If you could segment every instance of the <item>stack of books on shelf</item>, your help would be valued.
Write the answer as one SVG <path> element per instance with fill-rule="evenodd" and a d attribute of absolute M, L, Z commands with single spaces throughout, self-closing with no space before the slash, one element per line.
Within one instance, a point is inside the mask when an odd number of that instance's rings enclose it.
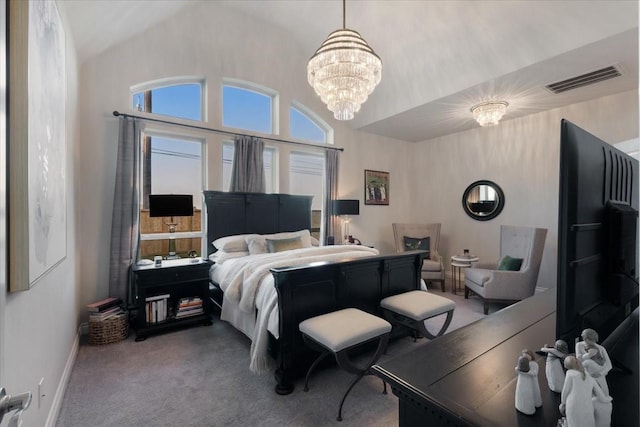
<path fill-rule="evenodd" d="M 146 322 L 149 324 L 153 324 L 163 322 L 167 320 L 169 316 L 169 302 L 170 294 L 164 294 L 146 298 Z"/>
<path fill-rule="evenodd" d="M 110 297 L 87 305 L 87 309 L 89 313 L 89 321 L 103 321 L 124 314 L 122 307 L 122 299 L 115 297 Z"/>
<path fill-rule="evenodd" d="M 204 312 L 202 299 L 199 297 L 187 297 L 179 299 L 175 315 L 176 319 L 184 318 L 201 314 Z"/>

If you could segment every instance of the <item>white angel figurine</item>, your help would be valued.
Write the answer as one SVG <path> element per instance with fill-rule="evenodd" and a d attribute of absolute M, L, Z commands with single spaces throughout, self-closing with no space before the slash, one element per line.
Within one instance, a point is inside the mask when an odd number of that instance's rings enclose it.
<path fill-rule="evenodd" d="M 534 397 L 534 387 L 533 382 L 537 383 L 537 376 L 530 370 L 530 361 L 527 356 L 521 355 L 518 360 L 516 368 L 517 379 L 515 395 L 515 407 L 518 411 L 528 415 L 534 415 L 536 408 Z"/>
<path fill-rule="evenodd" d="M 538 363 L 534 359 L 534 353 L 527 349 L 522 349 L 522 356 L 528 357 L 529 361 L 530 370 L 535 377 L 535 381 L 533 382 L 534 404 L 536 408 L 542 406 L 542 400 L 540 386 L 538 380 L 539 367 Z"/>
<path fill-rule="evenodd" d="M 576 343 L 576 356 L 580 361 L 585 370 L 593 377 L 607 396 L 609 395 L 609 388 L 605 377 L 612 368 L 612 363 L 605 348 L 597 343 L 599 337 L 595 330 L 587 328 L 583 330 L 581 336 L 583 341 Z"/>
<path fill-rule="evenodd" d="M 541 351 L 547 353 L 545 371 L 549 389 L 557 393 L 561 394 L 565 379 L 565 374 L 563 364 L 564 359 L 568 354 L 568 344 L 563 340 L 557 340 L 552 348 L 545 344 L 541 349 Z"/>
<path fill-rule="evenodd" d="M 596 427 L 594 406 L 592 398 L 602 403 L 610 403 L 612 399 L 603 392 L 598 384 L 591 376 L 586 374 L 584 368 L 579 360 L 574 356 L 567 356 L 564 361 L 564 365 L 567 370 L 565 381 L 561 395 L 560 411 L 566 418 L 565 427 Z"/>

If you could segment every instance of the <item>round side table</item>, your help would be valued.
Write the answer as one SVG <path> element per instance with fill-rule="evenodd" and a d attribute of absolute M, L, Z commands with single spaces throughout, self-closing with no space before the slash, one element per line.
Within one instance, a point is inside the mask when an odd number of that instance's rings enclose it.
<path fill-rule="evenodd" d="M 452 293 L 457 294 L 459 286 L 462 286 L 462 269 L 471 267 L 473 262 L 478 262 L 479 260 L 478 256 L 464 255 L 452 255 L 451 258 L 452 284 Z M 464 289 L 463 285 L 460 291 Z"/>

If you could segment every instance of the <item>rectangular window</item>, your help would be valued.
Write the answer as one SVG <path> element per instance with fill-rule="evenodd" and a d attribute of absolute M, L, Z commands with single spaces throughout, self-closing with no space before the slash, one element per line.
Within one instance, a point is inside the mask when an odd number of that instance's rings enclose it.
<path fill-rule="evenodd" d="M 194 254 L 201 257 L 202 251 L 202 201 L 203 179 L 203 145 L 200 141 L 184 138 L 148 134 L 143 137 L 142 152 L 143 163 L 142 172 L 140 232 L 141 236 L 140 258 L 152 258 L 157 255 L 165 256 L 169 254 L 170 240 L 175 240 L 175 250 L 178 256 L 185 257 Z M 149 194 L 189 194 L 193 195 L 194 216 L 168 217 L 149 217 Z M 175 233 L 169 233 L 169 223 L 176 223 Z"/>
<path fill-rule="evenodd" d="M 300 152 L 292 152 L 290 156 L 290 168 L 289 172 L 290 188 L 290 193 L 300 195 L 309 195 L 313 196 L 312 205 L 312 235 L 319 239 L 322 216 L 322 212 L 324 192 L 324 156 L 319 154 Z"/>

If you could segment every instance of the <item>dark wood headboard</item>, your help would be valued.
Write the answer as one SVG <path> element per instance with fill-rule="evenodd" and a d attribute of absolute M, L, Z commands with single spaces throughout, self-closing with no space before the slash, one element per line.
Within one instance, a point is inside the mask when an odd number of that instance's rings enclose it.
<path fill-rule="evenodd" d="M 265 234 L 311 229 L 311 204 L 313 196 L 237 192 L 203 191 L 207 212 L 207 256 L 216 250 L 212 243 L 217 238 L 230 235 L 254 233 Z"/>

